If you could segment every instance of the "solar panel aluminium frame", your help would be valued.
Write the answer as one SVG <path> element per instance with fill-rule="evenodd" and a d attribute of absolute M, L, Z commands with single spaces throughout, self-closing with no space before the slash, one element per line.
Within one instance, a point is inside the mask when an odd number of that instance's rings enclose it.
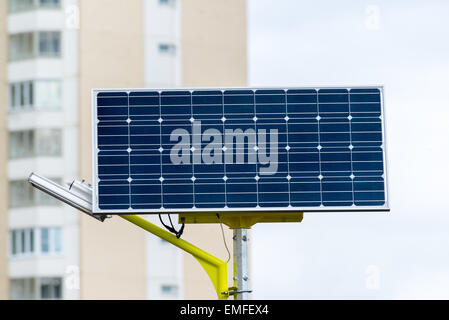
<path fill-rule="evenodd" d="M 231 212 L 239 213 L 250 212 L 261 212 L 265 213 L 270 212 L 276 213 L 277 212 L 389 212 L 390 208 L 389 203 L 387 141 L 386 133 L 385 96 L 383 85 L 371 85 L 363 86 L 360 85 L 356 86 L 314 86 L 292 87 L 287 86 L 283 87 L 277 86 L 243 87 L 189 87 L 167 88 L 92 88 L 91 93 L 92 121 L 92 190 L 93 188 L 92 197 L 93 213 L 98 214 L 136 214 L 184 213 Z M 382 151 L 383 155 L 384 177 L 384 188 L 385 202 L 383 206 L 350 206 L 304 207 L 283 207 L 243 208 L 183 208 L 145 209 L 111 210 L 99 208 L 98 189 L 98 162 L 97 115 L 97 97 L 98 93 L 111 92 L 136 92 L 157 91 L 160 93 L 164 91 L 206 91 L 247 90 L 265 90 L 263 89 L 282 90 L 300 90 L 343 89 L 349 90 L 354 89 L 378 89 L 380 93 L 381 109 L 381 121 L 383 146 Z"/>

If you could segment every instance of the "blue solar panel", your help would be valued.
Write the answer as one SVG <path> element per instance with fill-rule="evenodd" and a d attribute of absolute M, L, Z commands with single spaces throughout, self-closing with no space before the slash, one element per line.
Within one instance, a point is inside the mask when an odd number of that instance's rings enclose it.
<path fill-rule="evenodd" d="M 387 202 L 383 121 L 382 88 L 365 88 L 228 89 L 162 90 L 94 90 L 94 212 L 120 213 L 134 211 L 143 213 L 160 212 L 187 212 L 215 210 L 232 211 L 351 211 L 388 210 Z"/>

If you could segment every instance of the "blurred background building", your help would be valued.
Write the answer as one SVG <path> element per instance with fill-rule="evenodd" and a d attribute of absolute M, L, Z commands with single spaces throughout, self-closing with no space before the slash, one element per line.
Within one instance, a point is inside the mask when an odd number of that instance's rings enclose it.
<path fill-rule="evenodd" d="M 215 298 L 215 292 L 206 274 L 194 259 L 156 237 L 149 235 L 117 217 L 106 220 L 103 224 L 79 214 L 74 210 L 31 188 L 25 180 L 33 171 L 64 184 L 75 178 L 91 181 L 91 88 L 231 86 L 245 86 L 247 82 L 246 25 L 246 0 L 131 0 L 10 0 L 0 2 L 0 299 L 180 299 Z M 185 238 L 225 260 L 226 254 L 219 226 L 186 226 Z"/>

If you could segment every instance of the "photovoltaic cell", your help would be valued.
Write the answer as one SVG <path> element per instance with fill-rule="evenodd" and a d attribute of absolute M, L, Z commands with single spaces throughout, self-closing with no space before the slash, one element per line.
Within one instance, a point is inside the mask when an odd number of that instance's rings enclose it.
<path fill-rule="evenodd" d="M 169 211 L 180 212 L 217 210 L 230 211 L 351 211 L 388 210 L 387 203 L 383 122 L 382 89 L 371 88 L 337 88 L 247 89 L 145 90 L 94 90 L 94 212 L 120 213 L 133 211 L 145 213 Z"/>

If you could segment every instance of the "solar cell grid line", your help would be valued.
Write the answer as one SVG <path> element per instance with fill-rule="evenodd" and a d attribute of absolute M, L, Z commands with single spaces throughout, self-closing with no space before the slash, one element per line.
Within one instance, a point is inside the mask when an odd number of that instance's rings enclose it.
<path fill-rule="evenodd" d="M 224 159 L 226 170 L 226 176 L 223 177 L 226 183 L 227 191 L 227 204 L 229 208 L 253 208 L 257 207 L 258 199 L 257 195 L 256 164 L 250 161 L 245 162 L 245 149 L 247 149 L 247 158 L 254 156 L 254 150 L 249 146 L 256 138 L 254 131 L 255 113 L 254 98 L 254 94 L 253 90 L 227 90 L 224 94 L 224 103 L 223 105 L 225 122 Z M 247 147 L 245 148 L 245 139 Z"/>
<path fill-rule="evenodd" d="M 190 154 L 192 150 L 190 142 L 190 137 L 192 126 L 191 120 L 192 116 L 191 111 L 191 95 L 189 90 L 182 91 L 163 91 L 161 94 L 161 111 L 163 122 L 162 131 L 163 150 L 163 175 L 161 178 L 163 185 L 163 194 L 164 208 L 170 209 L 189 208 L 193 208 L 193 183 L 192 179 L 193 173 L 193 167 Z M 172 156 L 172 151 L 180 146 L 179 151 L 173 152 L 174 156 Z"/>
<path fill-rule="evenodd" d="M 198 121 L 194 118 L 193 103 L 193 94 L 194 93 L 190 92 L 190 112 L 191 116 L 190 120 L 191 124 L 191 134 L 192 140 L 191 138 L 192 164 L 192 178 L 191 176 L 192 184 L 192 201 L 193 203 L 192 208 L 196 208 L 196 202 L 195 183 L 196 179 L 195 174 L 195 163 L 198 157 L 198 152 L 201 159 L 201 139 L 198 139 L 201 135 L 201 128 L 199 133 L 194 129 L 198 126 L 194 124 Z M 197 141 L 199 140 L 199 144 Z"/>
<path fill-rule="evenodd" d="M 128 181 L 129 173 L 129 156 L 127 151 L 128 145 L 128 98 L 126 92 L 105 92 L 98 94 L 97 100 L 98 152 L 98 189 L 100 208 L 103 209 L 127 210 L 130 206 L 129 201 L 129 185 Z"/>
<path fill-rule="evenodd" d="M 132 179 L 130 174 L 131 168 L 131 158 L 130 160 L 131 154 L 131 148 L 130 150 L 131 145 L 130 134 L 131 136 L 130 127 L 130 121 L 131 123 L 130 116 L 130 108 L 129 94 L 127 94 L 127 108 L 128 112 L 127 117 L 126 123 L 127 121 L 128 133 L 127 137 L 128 139 L 128 146 L 127 150 L 128 154 L 128 171 L 129 175 L 127 180 L 128 182 L 128 197 L 129 209 L 133 208 L 132 207 L 131 198 L 131 183 Z"/>
<path fill-rule="evenodd" d="M 249 159 L 251 155 L 256 155 L 258 150 L 251 150 L 251 148 L 257 148 L 259 147 L 257 134 L 258 130 L 257 121 L 258 121 L 257 112 L 256 91 L 252 91 L 253 102 L 253 108 L 254 119 L 253 117 L 254 123 L 254 147 L 250 146 L 249 142 L 248 145 L 248 164 L 251 160 Z M 259 166 L 258 161 L 255 161 L 255 174 L 254 178 L 256 181 L 256 208 L 260 208 L 261 201 L 260 197 L 261 195 L 259 191 L 260 187 L 259 180 L 260 182 L 260 178 L 258 174 L 259 172 Z"/>
<path fill-rule="evenodd" d="M 316 91 L 317 99 L 317 114 L 316 121 L 317 119 L 318 137 L 318 143 L 317 147 L 318 153 L 318 163 L 319 173 L 318 177 L 319 181 L 319 187 L 320 207 L 324 207 L 323 200 L 323 178 L 324 178 L 322 170 L 322 156 L 321 149 L 322 151 L 321 134 L 321 125 L 320 120 L 321 120 L 320 99 L 319 90 Z"/>
<path fill-rule="evenodd" d="M 130 185 L 131 209 L 158 209 L 162 207 L 160 193 L 160 165 L 159 161 L 160 157 L 160 128 L 159 117 L 160 111 L 159 96 L 158 92 L 147 91 L 143 92 L 129 92 L 129 110 L 130 144 L 128 150 L 130 154 L 130 177 L 129 181 Z"/>
<path fill-rule="evenodd" d="M 319 111 L 320 144 L 321 148 L 320 153 L 321 157 L 320 161 L 321 165 L 322 206 L 352 206 L 352 184 L 350 168 L 350 155 L 349 151 L 350 143 L 349 112 L 349 101 L 347 89 L 321 89 L 318 91 Z"/>
<path fill-rule="evenodd" d="M 355 112 L 353 118 L 355 128 L 353 133 L 355 158 L 353 162 L 354 168 L 354 187 L 355 205 L 382 205 L 385 201 L 384 184 L 385 186 L 382 132 L 381 113 L 381 99 L 379 90 L 373 89 L 351 89 L 351 98 L 354 103 Z"/>
<path fill-rule="evenodd" d="M 216 209 L 231 211 L 274 211 L 283 210 L 312 211 L 353 211 L 388 210 L 382 101 L 382 90 L 378 87 L 331 88 L 237 88 L 173 89 L 168 90 L 142 89 L 93 90 L 94 148 L 93 162 L 94 212 L 125 213 L 134 211 L 143 213 L 205 211 Z"/>
<path fill-rule="evenodd" d="M 163 150 L 164 150 L 162 146 L 162 122 L 163 122 L 161 110 L 161 97 L 160 93 L 158 93 L 159 113 L 158 124 L 159 122 L 159 150 L 158 148 L 159 154 L 159 161 L 160 161 L 159 165 L 160 171 L 160 176 L 159 180 L 160 184 L 160 207 L 163 211 L 164 208 L 163 195 L 163 185 L 162 180 L 163 166 L 162 168 L 163 161 L 162 163 L 163 157 Z"/>
<path fill-rule="evenodd" d="M 353 154 L 352 133 L 352 116 L 351 99 L 351 95 L 349 90 L 348 99 L 349 108 L 349 112 L 348 121 L 349 119 L 350 144 L 348 148 L 349 149 L 350 159 L 350 169 L 351 173 L 350 177 L 351 181 L 351 187 L 352 197 L 351 201 L 353 206 L 354 206 L 355 197 L 354 192 L 354 177 L 353 158 Z"/>
<path fill-rule="evenodd" d="M 257 90 L 255 93 L 255 106 L 256 126 L 258 149 L 258 160 L 259 164 L 257 168 L 259 207 L 288 207 L 289 203 L 288 188 L 289 182 L 287 178 L 288 174 L 287 163 L 286 139 L 287 141 L 286 129 L 287 115 L 285 109 L 285 90 Z"/>
<path fill-rule="evenodd" d="M 287 106 L 289 119 L 288 124 L 289 131 L 290 173 L 291 205 L 294 207 L 319 207 L 321 204 L 321 183 L 319 179 L 320 174 L 319 159 L 319 154 L 318 99 L 317 91 L 314 89 L 293 89 L 287 91 Z"/>
<path fill-rule="evenodd" d="M 196 207 L 201 208 L 223 208 L 225 205 L 225 182 L 223 179 L 224 165 L 221 155 L 223 144 L 222 130 L 224 125 L 222 120 L 223 118 L 223 93 L 220 91 L 193 91 L 192 96 L 193 131 L 192 139 L 196 140 L 194 147 L 193 159 L 195 176 L 194 181 L 195 192 L 194 192 Z"/>
<path fill-rule="evenodd" d="M 227 184 L 226 179 L 227 181 L 227 176 L 226 165 L 224 161 L 223 162 L 223 178 L 222 178 L 224 182 L 224 208 L 228 210 L 228 197 Z M 221 94 L 222 114 L 222 119 L 221 117 L 222 125 L 222 144 L 225 140 L 225 120 L 226 122 L 224 103 L 224 91 L 223 89 Z M 223 143 L 223 146 L 222 151 L 225 152 L 225 146 Z"/>
<path fill-rule="evenodd" d="M 290 156 L 289 135 L 289 126 L 288 122 L 290 119 L 288 115 L 288 100 L 287 91 L 289 90 L 284 90 L 284 95 L 285 111 L 286 117 L 284 118 L 286 122 L 285 121 L 286 140 L 286 144 L 285 148 L 287 157 L 287 165 L 286 163 L 287 171 L 287 176 L 286 176 L 288 188 L 288 207 L 291 207 L 291 186 L 290 182 L 291 178 L 290 171 Z"/>

